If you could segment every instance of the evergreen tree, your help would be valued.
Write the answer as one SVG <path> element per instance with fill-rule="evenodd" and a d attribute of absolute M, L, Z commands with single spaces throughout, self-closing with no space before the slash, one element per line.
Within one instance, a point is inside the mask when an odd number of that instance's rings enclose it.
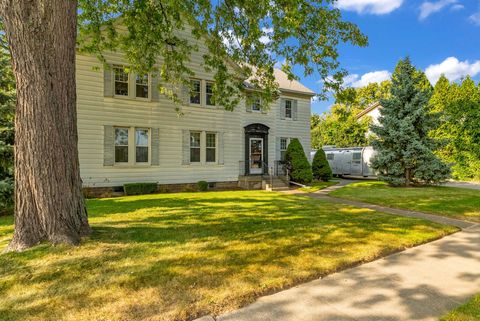
<path fill-rule="evenodd" d="M 326 181 L 326 182 L 330 180 L 332 178 L 332 174 L 333 174 L 323 149 L 319 149 L 315 154 L 315 155 L 312 162 L 312 169 L 313 177 L 318 180 Z"/>
<path fill-rule="evenodd" d="M 372 162 L 372 167 L 377 171 L 379 178 L 393 185 L 427 184 L 440 182 L 449 177 L 450 170 L 448 166 L 439 159 L 434 153 L 439 143 L 429 135 L 430 131 L 436 128 L 438 119 L 437 115 L 428 111 L 428 103 L 432 95 L 432 88 L 424 74 L 413 66 L 408 57 L 398 63 L 392 76 L 392 86 L 389 98 L 381 100 L 382 107 L 378 125 L 372 125 L 372 131 L 377 137 L 373 142 L 373 146 L 377 153 Z"/>
<path fill-rule="evenodd" d="M 303 148 L 301 144 L 297 138 L 292 139 L 287 148 L 285 159 L 286 161 L 286 165 L 289 171 L 289 175 L 291 180 L 298 183 L 310 183 L 313 179 L 311 166 L 306 156 Z"/>

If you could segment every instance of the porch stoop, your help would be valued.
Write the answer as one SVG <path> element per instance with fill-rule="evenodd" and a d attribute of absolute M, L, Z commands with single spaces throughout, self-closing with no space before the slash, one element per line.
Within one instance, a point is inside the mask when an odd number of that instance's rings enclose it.
<path fill-rule="evenodd" d="M 280 191 L 289 189 L 289 184 L 287 178 L 283 176 L 254 175 L 249 175 L 247 176 L 239 176 L 238 183 L 239 187 L 245 189 L 261 189 L 269 191 Z"/>

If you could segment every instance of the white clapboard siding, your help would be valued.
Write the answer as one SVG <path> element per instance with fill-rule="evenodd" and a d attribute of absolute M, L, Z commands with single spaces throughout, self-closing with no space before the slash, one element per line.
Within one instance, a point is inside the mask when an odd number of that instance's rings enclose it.
<path fill-rule="evenodd" d="M 276 137 L 295 137 L 300 139 L 308 157 L 310 154 L 310 98 L 306 95 L 301 96 L 281 95 L 285 97 L 298 100 L 297 121 L 281 120 L 279 116 L 280 100 L 273 104 L 267 113 L 246 112 L 244 101 L 232 112 L 210 107 L 189 105 L 180 107 L 184 116 L 178 116 L 173 103 L 160 95 L 160 100 L 152 102 L 141 100 L 104 97 L 103 84 L 103 65 L 94 57 L 79 54 L 76 59 L 77 99 L 79 142 L 79 154 L 82 180 L 85 186 L 116 186 L 131 182 L 157 182 L 161 184 L 190 183 L 201 180 L 212 181 L 238 181 L 240 161 L 244 161 L 244 126 L 254 123 L 262 123 L 270 128 L 268 145 L 269 149 L 268 154 L 270 166 L 279 158 L 275 147 Z M 104 126 L 114 126 L 158 128 L 159 142 L 159 151 L 158 166 L 104 166 Z M 194 130 L 218 132 L 223 133 L 223 164 L 198 164 L 182 165 L 182 130 Z M 191 65 L 196 74 L 195 77 L 210 81 L 214 75 L 206 73 L 201 65 L 202 54 L 207 51 L 203 50 L 192 55 Z M 117 64 L 125 63 L 120 53 L 105 54 L 108 63 Z"/>

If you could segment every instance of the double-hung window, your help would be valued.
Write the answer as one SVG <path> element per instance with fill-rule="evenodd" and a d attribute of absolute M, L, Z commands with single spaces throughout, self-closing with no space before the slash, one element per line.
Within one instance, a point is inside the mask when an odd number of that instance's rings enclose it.
<path fill-rule="evenodd" d="M 129 150 L 129 128 L 115 128 L 115 163 L 128 163 L 129 161 L 129 156 L 128 158 Z"/>
<path fill-rule="evenodd" d="M 136 163 L 148 163 L 149 159 L 149 130 L 147 129 L 142 129 L 136 128 L 135 131 L 135 159 Z"/>
<path fill-rule="evenodd" d="M 260 112 L 261 110 L 261 103 L 260 98 L 254 97 L 252 98 L 251 109 L 253 111 Z"/>
<path fill-rule="evenodd" d="M 206 92 L 206 105 L 209 106 L 214 106 L 215 104 L 213 97 L 213 89 L 214 83 L 212 82 L 206 82 L 205 90 Z"/>
<path fill-rule="evenodd" d="M 129 96 L 129 73 L 127 72 L 126 71 L 124 67 L 120 66 L 115 66 L 113 67 L 114 73 L 114 94 L 117 96 Z"/>
<path fill-rule="evenodd" d="M 285 161 L 287 148 L 288 146 L 288 138 L 282 138 L 284 137 L 280 138 L 280 159 L 281 161 Z"/>
<path fill-rule="evenodd" d="M 190 90 L 190 103 L 193 104 L 201 104 L 201 81 L 196 79 L 192 79 L 190 82 L 191 87 Z"/>
<path fill-rule="evenodd" d="M 201 152 L 200 153 L 201 147 L 201 143 L 200 145 L 201 137 L 201 132 L 192 132 L 194 131 L 190 132 L 190 162 L 193 163 L 198 163 L 200 162 L 200 158 Z"/>
<path fill-rule="evenodd" d="M 211 163 L 216 162 L 216 133 L 211 133 L 207 132 L 206 135 L 206 162 L 210 162 Z"/>
<path fill-rule="evenodd" d="M 139 98 L 148 98 L 149 96 L 148 87 L 149 89 L 148 74 L 141 75 L 137 74 L 136 77 L 136 97 Z"/>
<path fill-rule="evenodd" d="M 285 100 L 285 118 L 288 119 L 292 119 L 292 100 Z"/>

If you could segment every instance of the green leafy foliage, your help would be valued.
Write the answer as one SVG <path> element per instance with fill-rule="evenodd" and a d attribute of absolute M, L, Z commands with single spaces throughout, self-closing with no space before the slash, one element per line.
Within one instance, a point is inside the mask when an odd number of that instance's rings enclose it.
<path fill-rule="evenodd" d="M 376 136 L 373 142 L 373 146 L 377 153 L 372 162 L 372 167 L 377 171 L 379 179 L 394 185 L 426 184 L 437 183 L 442 181 L 449 177 L 450 171 L 449 167 L 438 158 L 434 152 L 439 146 L 438 141 L 429 135 L 430 131 L 435 129 L 438 123 L 438 116 L 428 111 L 428 104 L 432 94 L 432 89 L 423 73 L 415 68 L 408 57 L 398 63 L 392 78 L 391 94 L 389 98 L 380 100 L 382 107 L 378 125 L 371 126 L 373 132 Z"/>
<path fill-rule="evenodd" d="M 430 107 L 433 112 L 441 113 L 441 122 L 439 127 L 432 132 L 433 136 L 446 142 L 438 151 L 438 155 L 445 161 L 453 164 L 452 169 L 452 175 L 455 179 L 480 181 L 480 84 L 476 85 L 474 81 L 468 77 L 463 80 L 460 84 L 449 82 L 446 77 L 442 76 L 438 81 L 435 87 L 433 96 L 430 101 Z"/>
<path fill-rule="evenodd" d="M 125 195 L 138 195 L 155 193 L 157 190 L 157 183 L 127 183 L 129 184 L 124 184 L 124 189 Z"/>
<path fill-rule="evenodd" d="M 312 162 L 312 169 L 313 177 L 318 180 L 321 180 L 326 182 L 330 180 L 332 177 L 332 171 L 329 164 L 325 153 L 323 149 L 319 149 L 315 154 L 315 155 Z"/>
<path fill-rule="evenodd" d="M 208 189 L 208 182 L 204 181 L 198 181 L 197 183 L 197 187 L 199 191 L 207 191 Z"/>
<path fill-rule="evenodd" d="M 294 138 L 290 142 L 287 148 L 285 159 L 286 161 L 286 165 L 289 171 L 290 179 L 295 182 L 300 183 L 310 183 L 313 178 L 312 170 L 309 162 L 305 154 L 303 147 L 298 139 Z"/>
<path fill-rule="evenodd" d="M 372 104 L 377 102 L 381 99 L 388 98 L 391 85 L 391 81 L 385 81 L 379 84 L 372 83 L 364 87 L 358 88 L 347 88 L 340 91 L 335 95 L 335 103 L 330 110 L 322 115 L 313 115 L 311 119 L 311 134 L 312 148 L 319 149 L 326 145 L 334 145 L 338 147 L 366 146 L 370 144 L 371 139 L 368 134 L 371 119 L 368 117 L 356 118 L 359 113 Z"/>
<path fill-rule="evenodd" d="M 272 72 L 277 59 L 283 59 L 282 69 L 292 80 L 299 77 L 293 73 L 293 66 L 301 66 L 305 76 L 317 73 L 325 82 L 325 90 L 338 87 L 345 72 L 339 68 L 337 48 L 340 42 L 361 46 L 367 45 L 367 39 L 355 24 L 344 21 L 339 10 L 333 7 L 330 0 L 310 1 L 305 0 L 287 1 L 268 0 L 250 1 L 236 0 L 213 2 L 208 0 L 160 1 L 139 0 L 135 1 L 79 0 L 79 50 L 94 54 L 103 60 L 103 52 L 119 49 L 125 53 L 129 64 L 136 71 L 159 71 L 161 92 L 170 98 L 178 101 L 178 87 L 188 85 L 188 78 L 195 74 L 188 64 L 191 53 L 199 49 L 197 45 L 190 42 L 186 35 L 192 35 L 207 46 L 202 65 L 206 70 L 214 73 L 213 99 L 227 110 L 232 110 L 238 103 L 243 94 L 244 82 L 247 78 L 253 87 L 263 89 L 259 94 L 264 105 L 276 99 L 279 90 Z M 160 55 L 163 63 L 159 66 L 154 65 Z M 324 97 L 324 91 L 318 95 Z"/>
<path fill-rule="evenodd" d="M 12 212 L 13 203 L 14 181 L 14 158 L 13 154 L 14 136 L 14 116 L 16 96 L 15 87 L 15 82 L 11 67 L 10 55 L 2 31 L 0 22 L 0 215 Z"/>

